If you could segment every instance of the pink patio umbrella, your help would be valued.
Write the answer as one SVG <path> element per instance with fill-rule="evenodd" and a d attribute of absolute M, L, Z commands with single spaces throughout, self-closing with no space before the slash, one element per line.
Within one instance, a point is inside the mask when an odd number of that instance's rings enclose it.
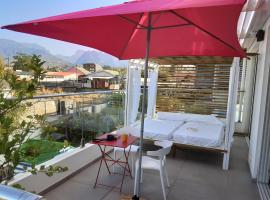
<path fill-rule="evenodd" d="M 127 2 L 122 4 L 77 12 L 30 21 L 13 25 L 4 26 L 2 28 L 60 40 L 78 44 L 94 48 L 112 55 L 120 59 L 130 59 L 145 58 L 143 100 L 142 104 L 145 105 L 146 99 L 146 84 L 149 58 L 164 56 L 217 56 L 244 57 L 245 54 L 238 41 L 237 34 L 237 24 L 240 13 L 245 3 L 245 0 L 139 0 Z M 142 148 L 143 140 L 144 125 L 145 106 L 142 106 L 140 145 Z M 141 166 L 142 149 L 140 148 L 139 166 Z M 135 199 L 139 197 L 139 188 L 135 195 Z M 139 180 L 141 170 L 139 170 Z M 140 180 L 139 181 L 135 184 L 139 184 Z"/>

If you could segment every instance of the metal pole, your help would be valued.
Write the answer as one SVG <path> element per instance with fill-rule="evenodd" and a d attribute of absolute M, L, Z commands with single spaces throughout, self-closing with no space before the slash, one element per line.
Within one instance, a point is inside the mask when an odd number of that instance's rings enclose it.
<path fill-rule="evenodd" d="M 139 168 L 137 176 L 137 182 L 135 183 L 136 185 L 137 190 L 135 196 L 134 195 L 133 199 L 139 199 L 140 193 L 141 172 L 142 157 L 143 147 L 143 142 L 144 124 L 145 110 L 146 96 L 146 92 L 148 73 L 148 69 L 149 55 L 150 49 L 151 31 L 152 27 L 151 26 L 151 21 L 152 13 L 148 13 L 148 21 L 147 32 L 146 55 L 145 59 L 144 78 L 143 94 L 142 105 L 141 121 L 140 140 L 139 159 Z"/>
<path fill-rule="evenodd" d="M 10 58 L 9 57 L 7 58 L 8 62 L 8 68 L 10 68 Z"/>
<path fill-rule="evenodd" d="M 80 146 L 81 148 L 85 147 L 85 143 L 84 132 L 85 119 L 83 118 L 85 118 L 84 109 L 84 95 L 82 95 L 82 115 L 81 130 L 81 142 Z"/>

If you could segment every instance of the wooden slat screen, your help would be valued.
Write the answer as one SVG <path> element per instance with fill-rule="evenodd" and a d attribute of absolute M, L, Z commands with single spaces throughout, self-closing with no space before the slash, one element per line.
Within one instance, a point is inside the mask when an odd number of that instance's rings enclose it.
<path fill-rule="evenodd" d="M 176 65 L 174 66 L 161 66 L 159 69 L 158 90 L 157 95 L 157 103 L 156 107 L 157 111 L 176 112 L 181 112 L 205 114 L 215 114 L 220 117 L 226 117 L 229 85 L 230 67 L 229 65 L 220 66 L 210 65 L 197 66 L 193 65 Z"/>

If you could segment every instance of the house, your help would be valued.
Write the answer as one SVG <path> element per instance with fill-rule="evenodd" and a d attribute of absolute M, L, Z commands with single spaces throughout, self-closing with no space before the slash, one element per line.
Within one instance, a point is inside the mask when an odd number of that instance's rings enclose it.
<path fill-rule="evenodd" d="M 103 67 L 100 65 L 93 63 L 85 63 L 84 65 L 83 63 L 83 68 L 91 73 L 101 71 L 103 70 Z"/>
<path fill-rule="evenodd" d="M 119 83 L 118 76 L 117 72 L 110 70 L 102 70 L 104 71 L 100 71 L 89 74 L 88 75 L 80 76 L 80 80 L 85 83 L 90 83 L 91 86 L 90 87 L 94 89 L 119 89 Z"/>
<path fill-rule="evenodd" d="M 72 80 L 72 81 L 77 80 L 78 76 L 79 75 L 74 72 L 47 72 L 45 75 L 45 76 L 41 82 L 61 82 L 65 81 Z"/>
<path fill-rule="evenodd" d="M 32 78 L 33 74 L 33 73 L 25 71 L 20 70 L 16 70 L 15 73 L 18 77 L 19 75 L 19 79 L 27 79 L 28 80 Z"/>
<path fill-rule="evenodd" d="M 66 72 L 70 72 L 75 73 L 79 76 L 82 75 L 86 75 L 90 73 L 90 71 L 89 71 L 84 68 L 80 66 L 75 66 L 77 67 L 73 67 L 67 70 Z"/>

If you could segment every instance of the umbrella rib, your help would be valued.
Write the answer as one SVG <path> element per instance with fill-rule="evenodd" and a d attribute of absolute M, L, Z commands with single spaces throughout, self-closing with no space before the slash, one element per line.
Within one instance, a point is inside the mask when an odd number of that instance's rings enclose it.
<path fill-rule="evenodd" d="M 138 26 L 142 28 L 143 29 L 147 29 L 147 27 L 139 23 L 138 23 L 135 21 L 129 18 L 122 15 L 120 15 L 118 16 L 125 20 L 137 26 L 135 28 Z M 141 15 L 141 17 L 140 20 L 142 17 Z"/>
<path fill-rule="evenodd" d="M 130 22 L 135 25 L 133 31 L 132 31 L 130 36 L 128 40 L 126 45 L 124 47 L 120 55 L 122 56 L 120 57 L 122 57 L 131 39 L 135 31 L 136 30 L 139 23 L 136 22 L 132 20 L 128 20 L 130 19 L 123 16 L 119 15 L 119 17 L 121 17 L 123 19 L 128 21 L 129 22 Z M 140 22 L 144 14 L 143 12 L 140 17 L 139 22 Z M 145 28 L 147 28 L 146 26 Z"/>
<path fill-rule="evenodd" d="M 193 25 L 202 31 L 206 33 L 214 38 L 227 46 L 236 51 L 236 49 L 234 47 L 223 40 L 210 32 L 200 26 L 196 24 L 190 20 L 184 17 L 176 12 L 172 10 L 171 11 L 169 11 L 178 17 L 184 20 Z"/>
<path fill-rule="evenodd" d="M 161 11 L 161 14 L 160 12 L 157 18 L 153 20 L 152 25 L 153 27 L 155 23 L 159 20 L 162 15 L 163 14 L 167 11 Z"/>
<path fill-rule="evenodd" d="M 156 27 L 152 27 L 152 30 L 164 29 L 169 28 L 173 28 L 185 26 L 191 25 L 193 24 L 188 23 L 186 24 L 182 24 L 174 25 L 164 26 Z"/>

